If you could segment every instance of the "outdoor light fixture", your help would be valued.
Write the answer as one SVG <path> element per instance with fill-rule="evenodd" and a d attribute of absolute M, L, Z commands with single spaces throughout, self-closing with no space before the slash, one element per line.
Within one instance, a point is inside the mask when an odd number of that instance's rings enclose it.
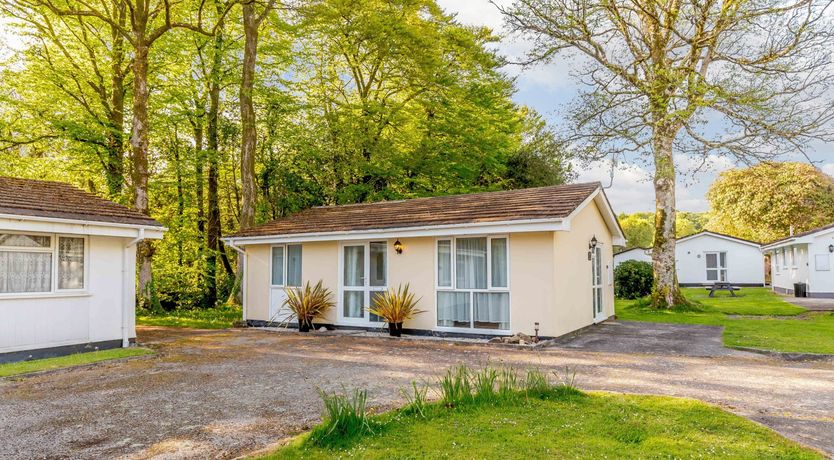
<path fill-rule="evenodd" d="M 589 243 L 588 260 L 591 261 L 592 259 L 592 254 L 597 245 L 597 240 L 595 236 L 595 234 L 590 241 Z"/>
<path fill-rule="evenodd" d="M 534 325 L 535 334 L 534 338 L 534 342 L 537 343 L 539 342 L 539 322 L 535 322 Z"/>
<path fill-rule="evenodd" d="M 830 244 L 828 247 L 828 249 L 830 253 L 834 253 L 834 244 Z"/>
<path fill-rule="evenodd" d="M 396 240 L 394 244 L 394 249 L 397 254 L 402 254 L 403 250 L 403 244 L 398 240 Z"/>

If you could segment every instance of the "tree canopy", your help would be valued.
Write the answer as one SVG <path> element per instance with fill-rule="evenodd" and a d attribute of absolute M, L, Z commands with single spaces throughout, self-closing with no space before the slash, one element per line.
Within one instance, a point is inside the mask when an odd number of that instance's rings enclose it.
<path fill-rule="evenodd" d="M 116 0 L 92 4 L 88 12 L 71 0 L 2 0 L 0 11 L 22 38 L 24 49 L 0 63 L 0 158 L 6 175 L 62 180 L 147 212 L 170 229 L 164 240 L 141 252 L 149 308 L 213 306 L 234 292 L 236 253 L 222 245 L 221 237 L 247 225 L 277 218 L 310 206 L 557 184 L 571 180 L 570 151 L 536 112 L 513 102 L 514 81 L 501 70 L 505 60 L 491 49 L 497 37 L 487 28 L 463 26 L 431 0 L 319 0 L 298 5 L 275 2 L 240 5 L 231 1 L 169 3 Z"/>
<path fill-rule="evenodd" d="M 781 163 L 765 162 L 752 167 L 729 170 L 722 173 L 710 188 L 707 197 L 711 206 L 708 223 L 708 229 L 742 238 L 763 242 L 769 242 L 789 235 L 792 227 L 796 233 L 834 223 L 834 179 L 810 164 L 793 162 Z"/>

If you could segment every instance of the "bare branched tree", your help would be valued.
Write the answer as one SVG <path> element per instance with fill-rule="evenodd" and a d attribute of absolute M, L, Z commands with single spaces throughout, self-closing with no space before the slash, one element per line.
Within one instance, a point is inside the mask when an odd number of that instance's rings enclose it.
<path fill-rule="evenodd" d="M 790 152 L 804 154 L 813 141 L 831 141 L 834 110 L 832 103 L 832 32 L 830 0 L 518 0 L 510 7 L 500 7 L 509 30 L 533 41 L 527 64 L 553 60 L 566 54 L 581 56 L 580 77 L 586 89 L 568 109 L 570 139 L 592 160 L 611 156 L 614 160 L 644 158 L 653 162 L 656 212 L 653 264 L 655 280 L 652 301 L 657 308 L 686 303 L 677 283 L 675 265 L 675 151 L 689 155 L 726 155 L 740 162 L 754 162 Z"/>

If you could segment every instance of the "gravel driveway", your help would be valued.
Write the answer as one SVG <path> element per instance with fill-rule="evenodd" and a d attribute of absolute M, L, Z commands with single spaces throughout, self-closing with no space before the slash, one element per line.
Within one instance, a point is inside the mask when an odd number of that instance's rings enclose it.
<path fill-rule="evenodd" d="M 259 449 L 301 431 L 319 421 L 319 407 L 315 388 L 367 387 L 374 405 L 383 409 L 401 403 L 398 390 L 414 378 L 431 377 L 452 364 L 505 363 L 520 367 L 535 366 L 562 372 L 567 365 L 578 371 L 578 385 L 585 389 L 688 396 L 710 402 L 774 428 L 786 436 L 834 455 L 834 362 L 789 363 L 763 356 L 703 357 L 595 352 L 578 349 L 552 348 L 537 352 L 479 345 L 334 336 L 308 336 L 252 330 L 199 331 L 142 328 L 139 339 L 159 351 L 155 356 L 44 374 L 18 380 L 0 380 L 0 458 L 96 458 L 109 457 L 148 458 L 229 458 Z"/>

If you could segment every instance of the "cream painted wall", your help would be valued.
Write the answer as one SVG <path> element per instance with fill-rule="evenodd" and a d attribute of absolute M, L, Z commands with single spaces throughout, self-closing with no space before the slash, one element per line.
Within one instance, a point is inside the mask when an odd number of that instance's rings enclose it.
<path fill-rule="evenodd" d="M 587 260 L 588 242 L 594 234 L 603 246 L 604 262 L 605 315 L 614 315 L 613 288 L 610 277 L 613 260 L 612 236 L 593 201 L 573 219 L 570 232 L 513 233 L 509 235 L 510 297 L 510 325 L 512 332 L 534 333 L 534 322 L 540 322 L 540 336 L 558 336 L 593 323 L 591 288 L 591 263 Z M 404 247 L 403 254 L 396 254 L 393 247 L 394 238 L 388 240 L 388 286 L 395 287 L 409 283 L 411 291 L 420 299 L 419 308 L 426 311 L 404 325 L 408 329 L 437 330 L 435 279 L 436 255 L 436 238 L 432 237 L 399 238 Z M 302 281 L 317 282 L 320 278 L 336 297 L 337 306 L 324 320 L 338 325 L 338 312 L 342 305 L 339 289 L 339 259 L 342 246 L 336 241 L 303 243 L 302 248 Z M 247 291 L 247 319 L 269 321 L 270 264 L 270 245 L 247 245 L 246 287 Z"/>
<path fill-rule="evenodd" d="M 554 313 L 547 327 L 554 332 L 548 335 L 559 336 L 589 325 L 593 324 L 592 273 L 591 261 L 588 260 L 588 245 L 592 237 L 596 236 L 598 243 L 602 245 L 603 263 L 603 290 L 604 316 L 609 317 L 614 315 L 614 301 L 612 275 L 613 259 L 612 235 L 605 223 L 596 205 L 590 204 L 573 219 L 570 232 L 555 232 L 554 237 L 555 269 L 553 281 L 553 288 L 556 301 Z"/>

